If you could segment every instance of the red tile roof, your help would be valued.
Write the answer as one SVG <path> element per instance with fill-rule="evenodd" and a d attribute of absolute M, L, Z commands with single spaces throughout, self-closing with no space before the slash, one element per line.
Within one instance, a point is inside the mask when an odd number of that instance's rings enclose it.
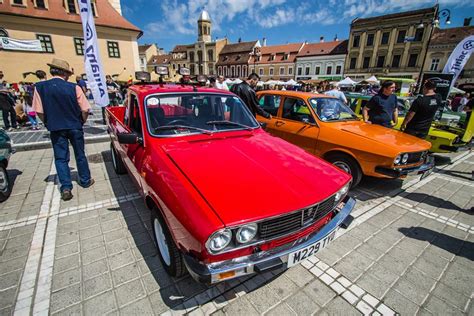
<path fill-rule="evenodd" d="M 459 27 L 444 29 L 435 29 L 432 35 L 430 45 L 449 44 L 456 44 L 466 37 L 474 34 L 474 26 L 466 26 L 464 27 Z"/>
<path fill-rule="evenodd" d="M 226 44 L 220 53 L 221 55 L 223 54 L 236 53 L 247 53 L 251 51 L 257 42 L 258 41 L 251 41 L 247 42 L 243 42 L 230 44 Z"/>
<path fill-rule="evenodd" d="M 75 23 L 81 23 L 81 19 L 79 14 L 71 14 L 67 12 L 63 5 L 63 1 L 57 0 L 52 0 L 48 1 L 49 9 L 39 9 L 35 8 L 33 1 L 26 1 L 27 6 L 20 6 L 12 5 L 9 0 L 7 1 L 0 2 L 0 14 L 6 14 L 37 18 Z M 100 26 L 116 28 L 130 30 L 142 33 L 140 29 L 131 23 L 116 11 L 108 1 L 104 0 L 96 1 L 97 15 L 98 15 L 95 19 L 95 23 Z"/>
<path fill-rule="evenodd" d="M 180 52 L 186 52 L 189 45 L 176 45 L 172 51 L 173 52 L 175 53 Z"/>
<path fill-rule="evenodd" d="M 305 44 L 304 46 L 298 54 L 297 57 L 317 56 L 319 55 L 342 54 L 347 54 L 347 40 L 342 41 L 335 41 L 327 42 L 313 43 Z"/>
<path fill-rule="evenodd" d="M 301 48 L 303 44 L 304 43 L 291 43 L 293 44 L 274 45 L 261 47 L 261 51 L 262 55 L 267 54 L 274 54 L 283 53 L 298 52 Z"/>
<path fill-rule="evenodd" d="M 299 51 L 303 47 L 304 43 L 291 43 L 293 44 L 288 44 L 265 46 L 261 47 L 261 57 L 259 62 L 257 59 L 257 64 L 263 64 L 286 63 L 293 63 Z M 253 64 L 253 58 L 252 56 L 249 62 Z M 289 55 L 288 58 L 284 59 Z"/>

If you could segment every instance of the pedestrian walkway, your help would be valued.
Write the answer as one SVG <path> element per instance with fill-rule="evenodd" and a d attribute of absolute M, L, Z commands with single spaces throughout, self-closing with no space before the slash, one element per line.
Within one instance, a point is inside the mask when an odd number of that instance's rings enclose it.
<path fill-rule="evenodd" d="M 129 175 L 116 175 L 112 167 L 109 143 L 88 144 L 86 148 L 95 185 L 87 189 L 75 186 L 73 190 L 74 199 L 62 202 L 57 189 L 51 149 L 44 149 L 16 153 L 12 159 L 8 170 L 15 182 L 11 198 L 0 205 L 0 315 L 46 314 L 57 315 L 74 314 L 91 315 L 114 314 L 167 315 L 181 314 L 198 315 L 305 315 L 312 314 L 335 315 L 362 315 L 469 314 L 473 314 L 474 268 L 474 205 L 472 173 L 474 166 L 474 153 L 467 152 L 450 155 L 450 159 L 438 159 L 438 170 L 421 181 L 416 177 L 410 177 L 404 181 L 364 178 L 359 187 L 349 193 L 357 199 L 353 223 L 345 230 L 341 229 L 332 244 L 317 255 L 288 270 L 278 270 L 208 286 L 197 283 L 188 275 L 175 279 L 168 276 L 160 263 L 151 233 L 150 214 Z"/>
<path fill-rule="evenodd" d="M 43 125 L 39 125 L 43 128 L 39 130 L 31 130 L 28 125 L 8 133 L 12 140 L 16 151 L 21 151 L 34 149 L 47 148 L 51 148 L 49 133 Z M 84 125 L 84 134 L 86 143 L 100 142 L 109 140 L 109 137 L 107 133 L 107 129 L 105 125 L 103 125 L 102 118 L 101 109 L 97 107 L 93 106 L 93 114 L 89 116 L 88 120 Z"/>

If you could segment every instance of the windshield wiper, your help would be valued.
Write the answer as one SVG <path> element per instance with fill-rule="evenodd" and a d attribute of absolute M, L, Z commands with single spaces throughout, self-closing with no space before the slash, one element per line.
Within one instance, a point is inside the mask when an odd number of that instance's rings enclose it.
<path fill-rule="evenodd" d="M 154 128 L 154 132 L 168 130 L 184 129 L 193 130 L 199 131 L 205 134 L 212 135 L 212 131 L 211 131 L 204 129 L 191 126 L 179 125 L 163 125 L 165 126 L 161 126 Z"/>
<path fill-rule="evenodd" d="M 240 123 L 229 121 L 224 120 L 220 121 L 210 121 L 206 122 L 206 125 L 232 125 L 242 127 L 248 130 L 252 130 L 253 128 L 249 126 Z"/>

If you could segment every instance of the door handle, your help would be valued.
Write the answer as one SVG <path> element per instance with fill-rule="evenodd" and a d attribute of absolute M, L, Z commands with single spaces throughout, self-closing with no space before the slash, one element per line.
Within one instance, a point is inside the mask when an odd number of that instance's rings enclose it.
<path fill-rule="evenodd" d="M 276 121 L 275 125 L 278 127 L 283 125 L 286 123 L 282 121 Z"/>

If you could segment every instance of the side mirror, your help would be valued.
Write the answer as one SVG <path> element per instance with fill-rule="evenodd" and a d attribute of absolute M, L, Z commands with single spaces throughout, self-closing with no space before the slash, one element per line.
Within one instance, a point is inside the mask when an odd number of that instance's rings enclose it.
<path fill-rule="evenodd" d="M 124 144 L 142 144 L 144 140 L 135 133 L 117 133 L 117 138 L 119 143 Z"/>

